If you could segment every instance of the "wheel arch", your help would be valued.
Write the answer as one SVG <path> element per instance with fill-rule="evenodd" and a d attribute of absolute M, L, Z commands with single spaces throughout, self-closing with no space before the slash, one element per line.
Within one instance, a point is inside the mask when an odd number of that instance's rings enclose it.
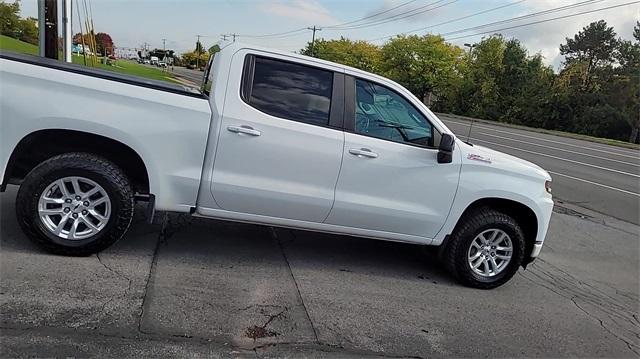
<path fill-rule="evenodd" d="M 512 217 L 520 226 L 525 237 L 525 261 L 522 265 L 526 265 L 529 258 L 528 254 L 532 252 L 536 239 L 538 231 L 538 219 L 535 211 L 525 204 L 514 200 L 496 197 L 489 197 L 479 199 L 469 204 L 463 212 L 456 223 L 452 232 L 472 213 L 479 208 L 488 207 Z M 448 234 L 442 244 L 443 248 L 446 244 L 450 236 Z"/>
<path fill-rule="evenodd" d="M 63 153 L 74 152 L 85 152 L 94 154 L 105 158 L 119 166 L 129 177 L 135 192 L 146 194 L 150 193 L 149 175 L 147 167 L 139 154 L 129 146 L 119 141 L 104 136 L 82 131 L 66 129 L 44 129 L 32 132 L 22 138 L 14 148 L 9 158 L 2 181 L 3 191 L 6 184 L 20 184 L 27 174 L 40 163 L 49 158 Z"/>

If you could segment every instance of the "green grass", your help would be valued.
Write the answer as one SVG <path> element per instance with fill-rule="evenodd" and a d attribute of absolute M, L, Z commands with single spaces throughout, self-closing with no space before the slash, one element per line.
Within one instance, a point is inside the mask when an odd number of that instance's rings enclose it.
<path fill-rule="evenodd" d="M 1 50 L 14 52 L 23 53 L 34 55 L 38 55 L 39 51 L 38 50 L 38 46 L 15 39 L 4 35 L 0 35 L 0 48 Z"/>
<path fill-rule="evenodd" d="M 149 79 L 165 81 L 173 83 L 179 83 L 173 79 L 173 75 L 160 69 L 142 65 L 130 60 L 118 60 L 112 65 L 106 65 L 99 63 L 100 59 L 92 66 L 91 58 L 87 56 L 87 66 L 114 72 L 142 77 Z M 0 50 L 35 55 L 39 55 L 38 46 L 21 41 L 4 35 L 0 35 Z M 85 64 L 83 55 L 72 55 L 72 61 L 74 64 L 83 65 Z"/>
<path fill-rule="evenodd" d="M 168 72 L 164 72 L 160 69 L 142 65 L 130 60 L 118 60 L 114 62 L 112 60 L 112 65 L 106 65 L 99 62 L 101 60 L 99 57 L 97 63 L 92 64 L 91 57 L 87 56 L 86 60 L 87 66 L 125 74 L 137 76 L 155 80 L 168 81 L 168 82 L 177 83 L 177 81 L 173 80 L 173 75 Z M 73 55 L 72 60 L 74 64 L 84 65 L 85 58 L 81 55 Z"/>

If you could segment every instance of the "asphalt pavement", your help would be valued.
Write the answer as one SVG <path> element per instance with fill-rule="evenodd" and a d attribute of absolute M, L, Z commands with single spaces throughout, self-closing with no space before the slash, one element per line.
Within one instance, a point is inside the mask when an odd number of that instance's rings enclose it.
<path fill-rule="evenodd" d="M 32 244 L 19 229 L 14 210 L 16 187 L 11 186 L 0 197 L 0 357 L 36 356 L 121 357 L 336 357 L 637 357 L 640 352 L 640 327 L 638 319 L 639 227 L 582 208 L 557 206 L 541 257 L 502 287 L 489 291 L 466 288 L 453 281 L 431 253 L 419 246 L 171 215 L 164 226 L 146 224 L 139 210 L 129 236 L 98 255 L 78 258 L 49 255 Z"/>
<path fill-rule="evenodd" d="M 640 151 L 626 148 L 592 142 L 477 122 L 472 125 L 470 121 L 445 115 L 439 115 L 446 125 L 459 137 L 466 140 L 468 136 L 471 143 L 501 151 L 532 162 L 549 171 L 553 179 L 552 184 L 554 199 L 586 208 L 635 224 L 640 224 Z"/>
<path fill-rule="evenodd" d="M 175 66 L 172 70 L 170 69 L 169 71 L 178 77 L 193 83 L 198 89 L 203 80 L 204 72 L 197 70 L 191 70 L 184 67 Z"/>

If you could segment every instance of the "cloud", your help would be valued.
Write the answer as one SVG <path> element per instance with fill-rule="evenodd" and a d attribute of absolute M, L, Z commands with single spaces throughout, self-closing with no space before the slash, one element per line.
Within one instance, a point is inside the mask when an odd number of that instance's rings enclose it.
<path fill-rule="evenodd" d="M 314 0 L 294 0 L 292 1 L 272 1 L 264 4 L 260 7 L 264 12 L 281 17 L 292 19 L 302 23 L 309 24 L 328 25 L 338 23 L 338 20 L 331 14 L 329 10 L 324 7 L 318 2 Z"/>

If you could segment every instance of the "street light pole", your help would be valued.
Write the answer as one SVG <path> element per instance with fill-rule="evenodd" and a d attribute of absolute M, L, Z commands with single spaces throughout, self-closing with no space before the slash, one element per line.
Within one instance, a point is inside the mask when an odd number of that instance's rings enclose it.
<path fill-rule="evenodd" d="M 469 48 L 469 56 L 471 59 L 472 51 L 473 47 L 477 46 L 477 44 L 474 44 L 464 43 L 464 46 Z"/>

